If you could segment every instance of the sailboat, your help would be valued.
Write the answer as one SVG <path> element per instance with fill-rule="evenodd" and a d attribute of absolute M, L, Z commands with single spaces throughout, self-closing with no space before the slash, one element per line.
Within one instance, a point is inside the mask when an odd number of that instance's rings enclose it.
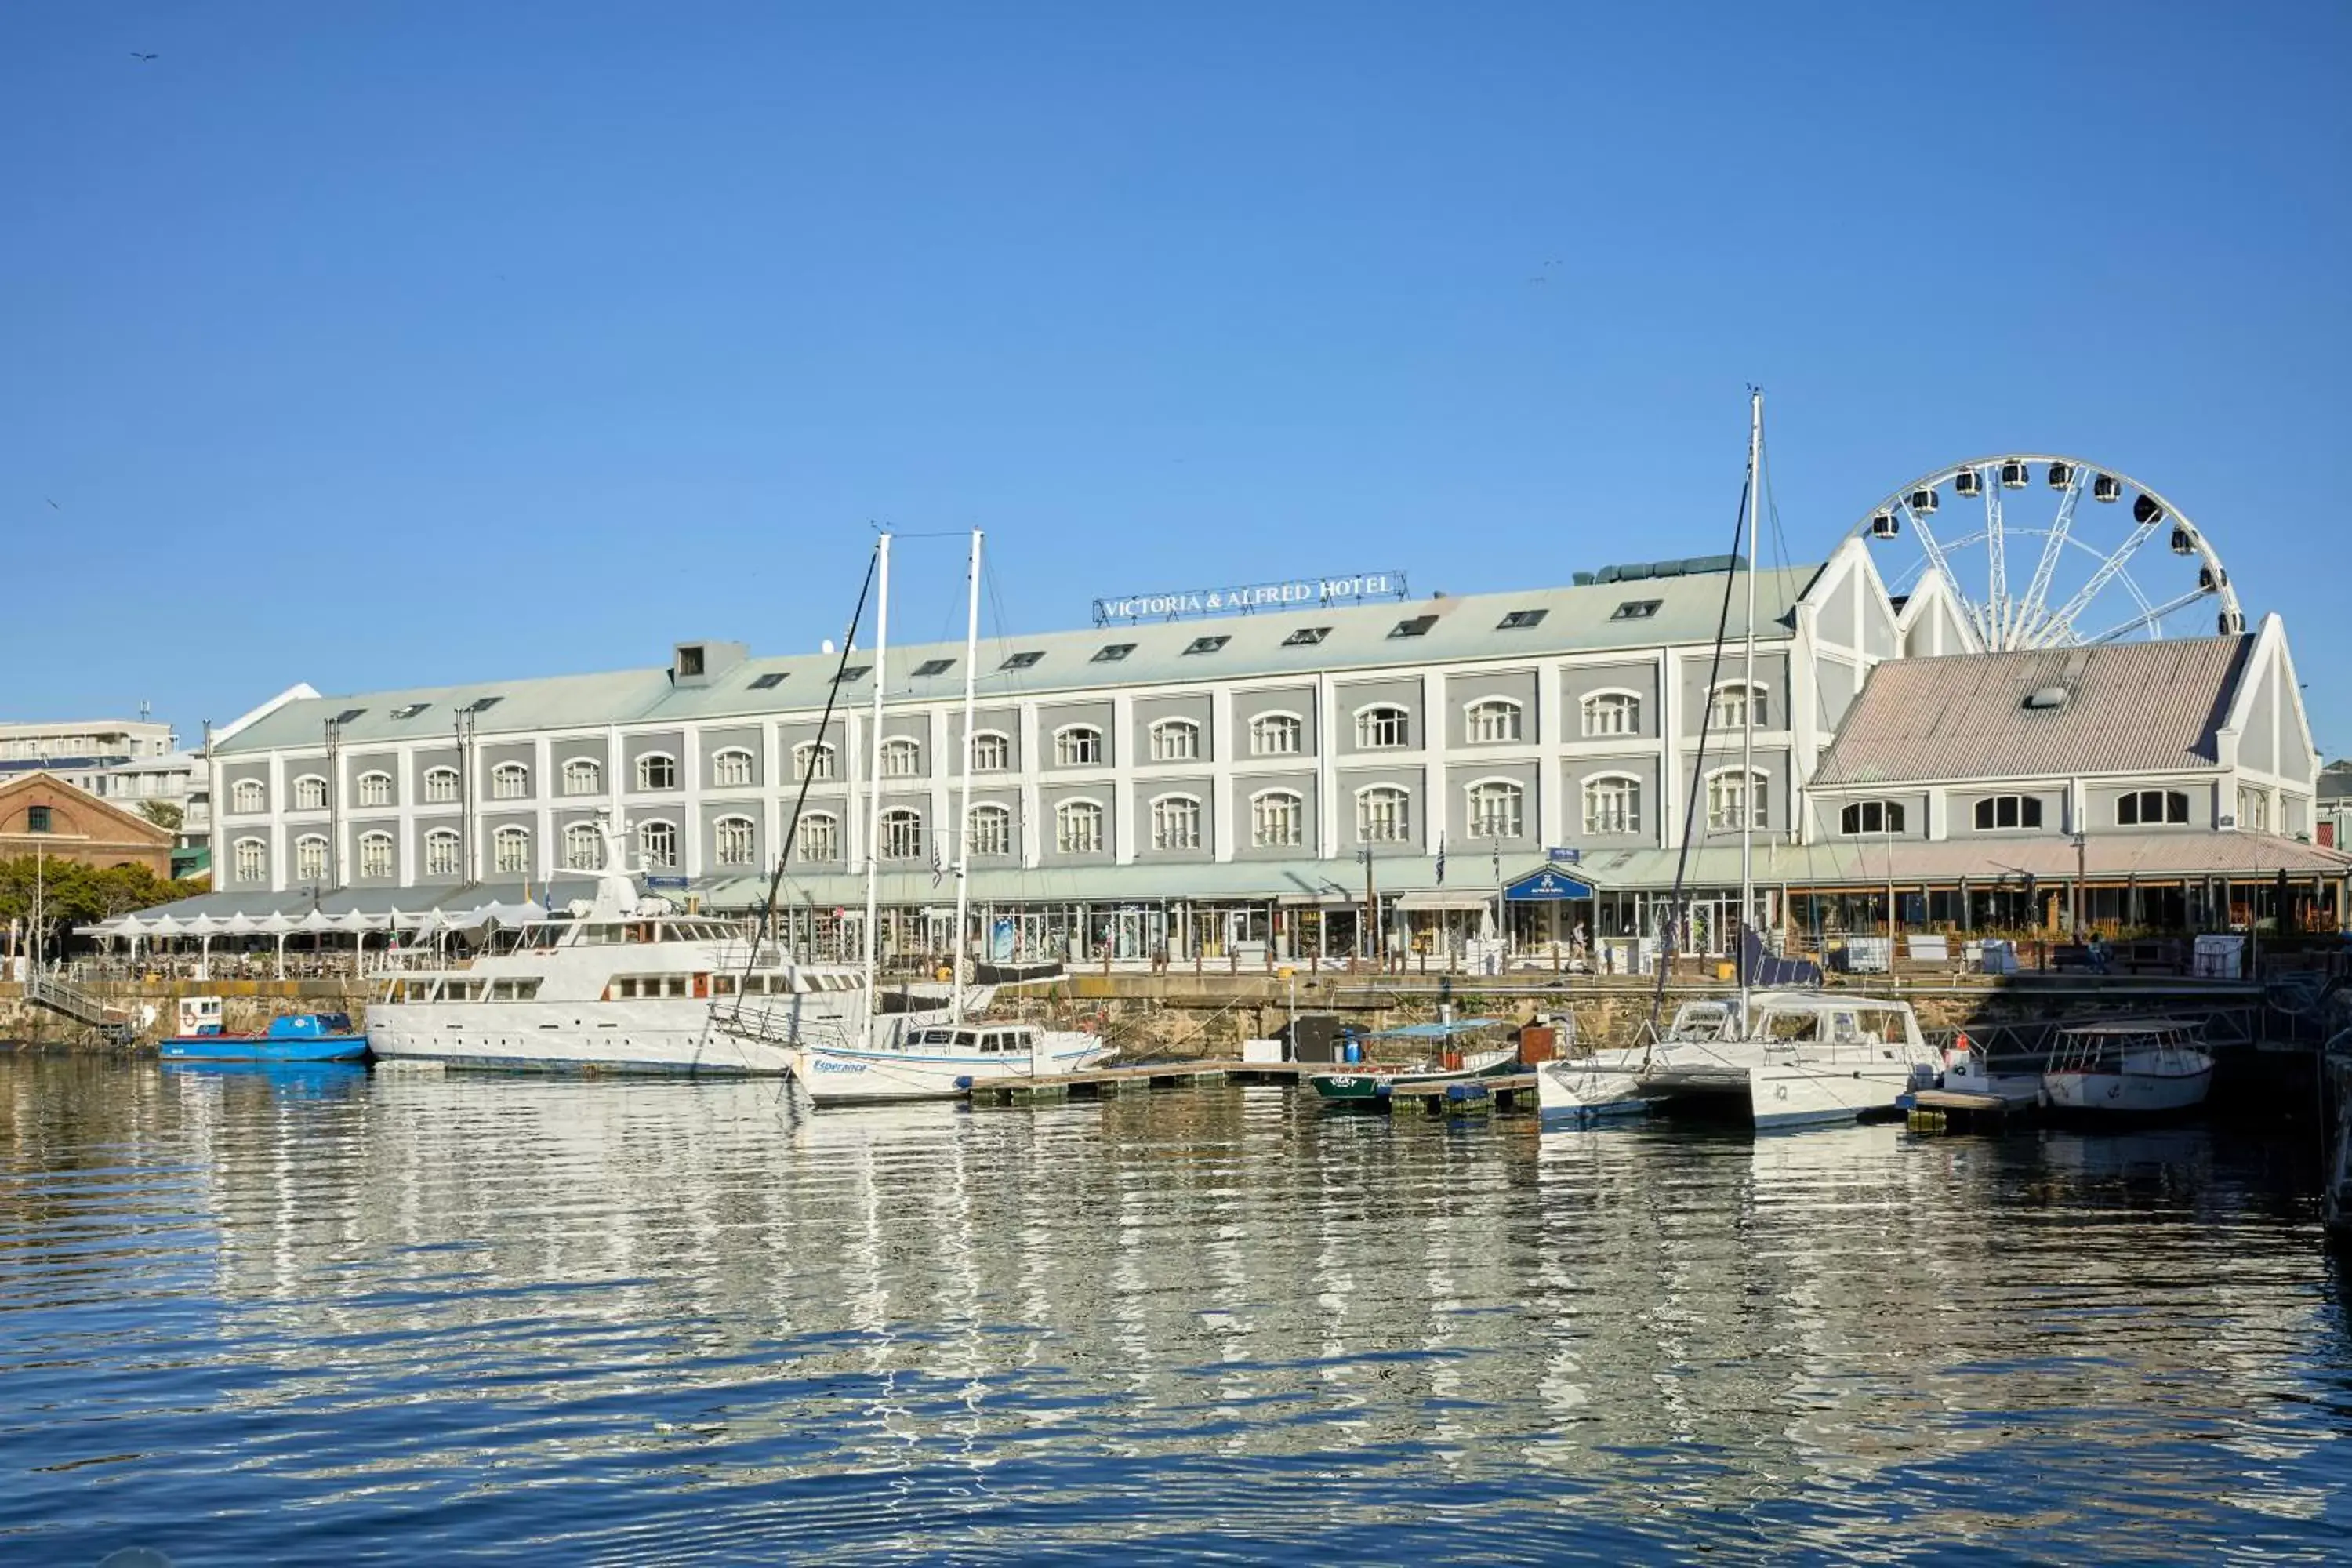
<path fill-rule="evenodd" d="M 950 992 L 944 1010 L 889 1013 L 883 1008 L 877 973 L 878 869 L 882 805 L 880 790 L 869 788 L 862 950 L 865 1003 L 852 1015 L 822 1019 L 739 1005 L 712 1014 L 720 1030 L 768 1040 L 786 1051 L 793 1079 L 814 1105 L 958 1099 L 980 1084 L 1069 1072 L 1097 1064 L 1109 1052 L 1106 1041 L 1093 1033 L 1046 1029 L 1034 1023 L 971 1017 L 971 1011 L 984 1010 L 992 992 L 968 988 L 963 948 L 969 910 L 970 797 L 976 700 L 979 591 L 983 534 L 974 529 L 971 539 L 959 818 L 966 830 L 957 835 L 955 942 Z M 869 778 L 881 778 L 891 536 L 885 531 L 877 541 L 877 612 Z"/>
<path fill-rule="evenodd" d="M 1755 703 L 1743 703 L 1741 827 L 1741 886 L 1737 995 L 1685 1002 L 1664 1034 L 1644 1050 L 1612 1053 L 1606 1062 L 1564 1063 L 1538 1079 L 1539 1105 L 1559 1117 L 1628 1110 L 1651 1102 L 1707 1104 L 1746 1113 L 1759 1129 L 1847 1121 L 1894 1109 L 1900 1095 L 1933 1084 L 1939 1059 L 1925 1041 L 1910 1005 L 1898 1000 L 1786 988 L 1759 989 L 1757 983 L 1771 963 L 1752 924 L 1755 898 L 1753 868 Z M 1746 526 L 1748 595 L 1744 683 L 1752 694 L 1756 669 L 1756 552 L 1761 494 L 1762 397 L 1752 390 Z"/>

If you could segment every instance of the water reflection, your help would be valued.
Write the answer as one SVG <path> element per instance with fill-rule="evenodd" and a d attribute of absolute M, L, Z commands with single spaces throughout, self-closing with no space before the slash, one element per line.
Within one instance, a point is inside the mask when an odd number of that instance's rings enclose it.
<path fill-rule="evenodd" d="M 2287 1162 L 2198 1132 L 1919 1142 L 1888 1128 L 1758 1139 L 1633 1127 L 1567 1133 L 1324 1116 L 1279 1089 L 1170 1094 L 1027 1113 L 922 1107 L 809 1117 L 767 1085 L 560 1082 L 407 1075 L 302 1079 L 26 1062 L 0 1067 L 0 1361 L 16 1400 L 0 1424 L 0 1555 L 90 1562 L 115 1545 L 157 1545 L 183 1563 L 493 1546 L 596 1560 L 1097 1555 L 1107 1549 L 1412 1561 L 1657 1553 L 1874 1558 L 1984 1545 L 2056 1555 L 2322 1557 L 2348 1524 L 2340 1443 L 2352 1424 L 2344 1300 Z"/>

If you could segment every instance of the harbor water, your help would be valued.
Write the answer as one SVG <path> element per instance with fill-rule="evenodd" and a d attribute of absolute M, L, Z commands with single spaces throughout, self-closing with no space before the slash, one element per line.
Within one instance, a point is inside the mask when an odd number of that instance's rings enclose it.
<path fill-rule="evenodd" d="M 1925 1139 L 1885 1126 L 1759 1137 L 1643 1126 L 1580 1132 L 1327 1113 L 1284 1089 L 1202 1089 L 1040 1110 L 803 1112 L 777 1084 L 554 1080 L 316 1068 L 225 1071 L 80 1059 L 15 1059 L 0 1077 L 0 1562 L 80 1564 L 136 1546 L 181 1564 L 499 1560 L 564 1563 L 1235 1560 L 1314 1562 L 1844 1561 L 2343 1562 L 2352 1534 L 2352 1339 L 2344 1272 L 2317 1226 L 2315 1150 L 2207 1130 Z"/>

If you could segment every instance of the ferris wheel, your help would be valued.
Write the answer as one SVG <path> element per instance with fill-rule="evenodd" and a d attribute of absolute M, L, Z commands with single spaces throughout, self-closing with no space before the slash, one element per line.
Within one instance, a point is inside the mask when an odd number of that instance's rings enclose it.
<path fill-rule="evenodd" d="M 2241 633 L 2245 622 L 2225 567 L 2204 532 L 2154 490 L 2119 472 L 2062 456 L 2013 455 L 1970 460 L 1922 476 L 1883 499 L 1851 531 L 1872 543 L 1890 594 L 1904 595 L 1932 568 L 1941 575 L 1986 651 L 2005 651 L 2152 637 Z M 2142 552 L 2161 532 L 2168 547 Z"/>

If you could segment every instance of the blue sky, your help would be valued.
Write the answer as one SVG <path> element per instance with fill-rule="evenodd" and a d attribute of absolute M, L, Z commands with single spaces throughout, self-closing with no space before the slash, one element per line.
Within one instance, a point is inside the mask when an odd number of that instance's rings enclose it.
<path fill-rule="evenodd" d="M 1791 555 L 1819 557 L 1887 489 L 1960 457 L 2024 447 L 2081 454 L 2160 489 L 2215 540 L 2249 610 L 2286 616 L 2321 745 L 2352 750 L 2342 525 L 2324 521 L 2345 465 L 2352 11 L 2333 5 L 1755 6 L 364 5 L 22 4 L 0 10 L 0 125 L 9 243 L 0 249 L 0 499 L 14 570 L 0 637 L 0 714 L 69 718 L 153 708 L 191 733 L 302 679 L 328 691 L 659 663 L 678 637 L 732 637 L 782 652 L 838 634 L 877 519 L 910 531 L 987 528 L 1003 620 L 1017 630 L 1081 625 L 1096 595 L 1398 565 L 1424 591 L 1559 583 L 1581 567 L 1724 549 L 1744 454 L 1747 382 L 1768 387 L 1776 499 Z M 908 542 L 896 636 L 960 635 L 957 545 Z"/>

